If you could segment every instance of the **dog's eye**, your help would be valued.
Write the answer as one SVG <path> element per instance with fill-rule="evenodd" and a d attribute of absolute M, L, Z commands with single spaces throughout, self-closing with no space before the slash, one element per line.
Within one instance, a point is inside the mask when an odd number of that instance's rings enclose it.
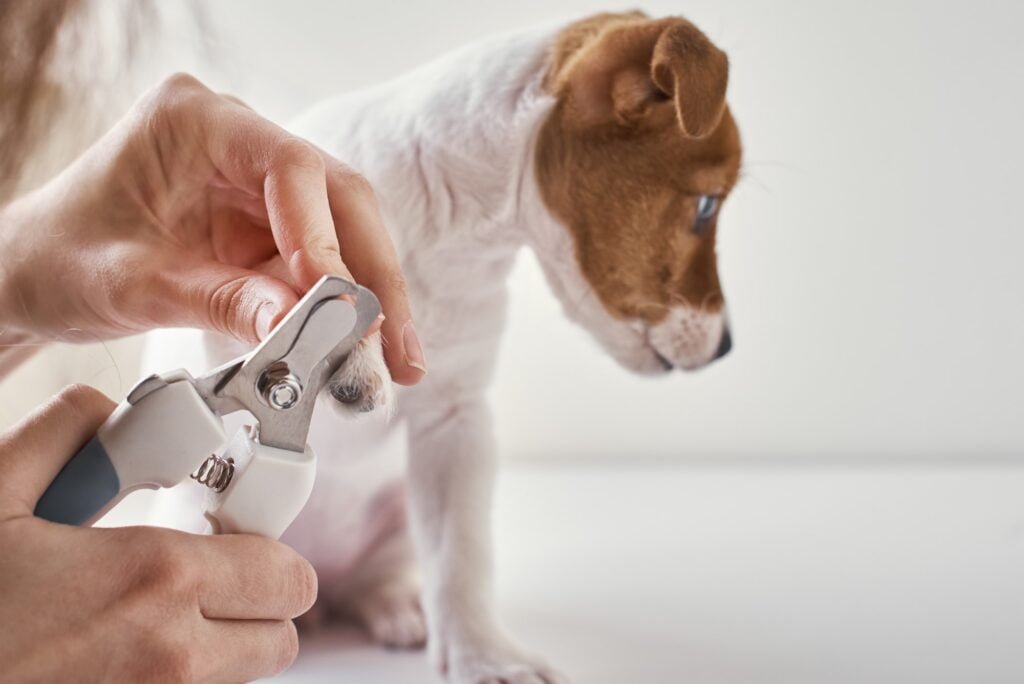
<path fill-rule="evenodd" d="M 712 195 L 702 195 L 698 197 L 696 215 L 693 227 L 693 231 L 698 234 L 702 233 L 717 213 L 720 203 L 720 197 Z"/>
<path fill-rule="evenodd" d="M 697 207 L 696 220 L 698 223 L 705 222 L 714 217 L 719 205 L 719 197 L 711 195 L 703 195 L 699 197 Z"/>

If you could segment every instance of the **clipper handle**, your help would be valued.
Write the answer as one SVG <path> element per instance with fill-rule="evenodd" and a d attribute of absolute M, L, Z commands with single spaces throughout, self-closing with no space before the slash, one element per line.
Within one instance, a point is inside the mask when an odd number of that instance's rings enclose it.
<path fill-rule="evenodd" d="M 308 445 L 303 452 L 299 452 L 276 448 L 261 444 L 255 439 L 255 431 L 243 425 L 232 439 L 221 459 L 228 461 L 233 469 L 228 482 L 220 491 L 208 491 L 205 507 L 205 515 L 217 533 L 233 534 L 238 533 L 255 534 L 277 540 L 297 517 L 307 502 L 313 487 L 316 471 L 316 456 Z"/>
<path fill-rule="evenodd" d="M 225 440 L 222 422 L 206 405 L 190 382 L 182 381 L 168 384 L 146 395 L 134 404 L 123 402 L 99 429 L 96 434 L 62 469 L 37 503 L 34 515 L 53 522 L 78 525 L 92 525 L 129 493 L 138 489 L 174 486 L 186 478 L 205 457 L 221 448 Z"/>

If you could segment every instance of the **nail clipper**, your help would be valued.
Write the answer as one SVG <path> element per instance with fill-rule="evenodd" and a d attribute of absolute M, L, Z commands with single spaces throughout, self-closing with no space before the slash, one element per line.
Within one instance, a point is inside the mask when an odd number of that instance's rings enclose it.
<path fill-rule="evenodd" d="M 306 441 L 318 392 L 356 346 L 380 314 L 380 303 L 370 290 L 336 277 L 324 276 L 255 350 L 196 379 L 183 369 L 150 376 L 139 383 L 92 438 L 63 468 L 36 505 L 35 514 L 49 521 L 90 526 L 133 490 L 171 487 L 189 478 L 208 488 L 203 511 L 218 533 L 251 533 L 277 539 L 298 515 L 309 497 L 315 477 L 316 458 Z M 228 442 L 221 417 L 246 410 L 256 419 L 256 425 L 242 427 Z"/>

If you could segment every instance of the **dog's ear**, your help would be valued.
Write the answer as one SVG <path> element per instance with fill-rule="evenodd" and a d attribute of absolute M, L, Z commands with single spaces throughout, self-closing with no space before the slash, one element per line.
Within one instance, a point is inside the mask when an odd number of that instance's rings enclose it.
<path fill-rule="evenodd" d="M 598 31 L 592 31 L 587 41 L 556 70 L 554 89 L 557 94 L 568 93 L 571 107 L 577 121 L 584 126 L 612 122 L 624 125 L 660 125 L 676 119 L 684 135 L 690 138 L 705 138 L 716 129 L 724 113 L 729 66 L 727 56 L 690 22 L 680 18 L 652 20 L 632 15 L 606 24 Z"/>
<path fill-rule="evenodd" d="M 718 127 L 724 112 L 729 69 L 728 59 L 725 53 L 720 50 L 698 29 L 688 22 L 681 20 L 663 31 L 655 44 L 651 64 L 651 78 L 661 92 L 674 99 L 678 120 L 685 135 L 698 139 L 708 136 Z"/>

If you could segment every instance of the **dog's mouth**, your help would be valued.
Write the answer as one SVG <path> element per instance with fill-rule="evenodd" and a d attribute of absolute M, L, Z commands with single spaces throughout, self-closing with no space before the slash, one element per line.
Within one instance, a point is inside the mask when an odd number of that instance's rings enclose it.
<path fill-rule="evenodd" d="M 668 373 L 677 370 L 687 372 L 694 372 L 705 368 L 712 364 L 720 356 L 717 354 L 711 357 L 705 359 L 681 360 L 673 360 L 661 352 L 661 351 L 649 341 L 645 345 L 651 356 L 658 366 L 655 370 L 649 372 L 655 374 Z"/>
<path fill-rule="evenodd" d="M 670 360 L 659 352 L 653 345 L 648 344 L 648 346 L 655 358 L 661 365 L 664 371 L 668 372 L 676 368 L 675 364 Z"/>
<path fill-rule="evenodd" d="M 642 331 L 642 344 L 650 355 L 648 364 L 653 365 L 657 364 L 663 373 L 676 369 L 691 372 L 703 369 L 729 353 L 732 347 L 732 338 L 727 321 L 722 317 L 714 322 L 716 330 L 700 320 L 695 322 L 684 318 L 667 328 L 660 326 L 648 327 Z"/>

